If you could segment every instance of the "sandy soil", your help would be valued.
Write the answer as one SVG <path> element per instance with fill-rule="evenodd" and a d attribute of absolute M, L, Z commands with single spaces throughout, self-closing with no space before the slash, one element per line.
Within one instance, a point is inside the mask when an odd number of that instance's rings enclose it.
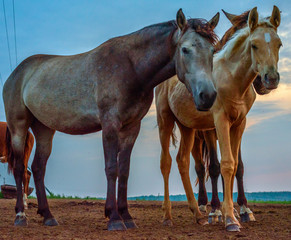
<path fill-rule="evenodd" d="M 36 200 L 30 200 L 29 208 L 26 212 L 29 219 L 29 223 L 28 227 L 14 227 L 13 223 L 15 215 L 14 210 L 15 200 L 0 199 L 0 239 L 145 239 L 166 239 L 170 240 L 177 239 L 277 239 L 291 239 L 291 205 L 277 205 L 255 204 L 250 205 L 258 222 L 248 223 L 244 223 L 240 233 L 229 233 L 225 231 L 223 224 L 200 226 L 194 223 L 191 213 L 187 206 L 187 202 L 172 202 L 173 210 L 174 226 L 168 227 L 162 225 L 162 215 L 161 202 L 134 201 L 130 201 L 130 209 L 139 228 L 130 230 L 123 232 L 110 232 L 106 230 L 107 221 L 104 217 L 104 201 L 66 200 L 49 200 L 50 208 L 61 226 L 55 227 L 46 227 L 42 226 L 42 218 L 36 214 L 37 209 Z"/>

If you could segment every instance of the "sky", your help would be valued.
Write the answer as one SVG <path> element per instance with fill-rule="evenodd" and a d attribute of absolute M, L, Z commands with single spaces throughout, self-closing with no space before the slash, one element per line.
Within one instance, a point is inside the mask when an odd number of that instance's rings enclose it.
<path fill-rule="evenodd" d="M 4 0 L 5 4 L 12 63 L 12 70 L 23 60 L 33 54 L 48 54 L 71 55 L 91 50 L 110 38 L 127 34 L 149 25 L 174 19 L 179 8 L 183 9 L 186 17 L 211 19 L 219 10 L 221 15 L 216 31 L 220 38 L 231 25 L 222 13 L 221 9 L 234 14 L 239 14 L 256 6 L 260 16 L 265 17 L 271 15 L 274 2 L 282 12 L 280 25 L 278 32 L 284 46 L 280 51 L 279 71 L 281 76 L 279 88 L 266 96 L 258 96 L 256 101 L 248 115 L 247 122 L 247 127 L 242 139 L 242 155 L 245 167 L 245 190 L 249 192 L 260 191 L 291 191 L 291 140 L 291 30 L 291 1 L 249 0 L 239 1 L 219 0 L 221 1 L 199 0 L 176 1 L 162 0 L 157 1 L 151 0 L 134 1 L 127 0 L 111 1 L 60 1 L 56 0 L 32 1 L 15 1 L 16 36 L 17 44 L 17 65 L 14 44 L 12 1 Z M 80 136 L 72 136 L 57 132 L 53 142 L 53 150 L 47 165 L 45 184 L 53 193 L 76 196 L 106 197 L 106 181 L 101 132 Z M 156 118 L 155 107 L 153 103 L 148 113 L 142 121 L 142 127 L 132 153 L 128 192 L 128 196 L 149 195 L 163 195 L 163 181 L 160 169 L 160 146 Z M 7 44 L 2 3 L 0 6 L 0 70 L 2 82 L 6 80 L 11 72 Z M 185 194 L 175 159 L 178 150 L 171 146 L 171 154 L 173 159 L 172 170 L 170 176 L 170 194 Z M 7 165 L 0 164 L 0 183 L 14 184 L 14 177 L 7 174 Z M 190 175 L 195 193 L 199 188 L 194 186 L 196 175 L 192 158 L 190 168 Z M 4 105 L 0 97 L 0 121 L 5 121 Z M 211 184 L 207 182 L 207 191 L 211 191 Z M 32 178 L 30 186 L 35 186 Z M 32 156 L 29 162 L 31 166 Z M 222 190 L 219 183 L 219 190 Z M 1 82 L 0 91 L 2 92 Z"/>

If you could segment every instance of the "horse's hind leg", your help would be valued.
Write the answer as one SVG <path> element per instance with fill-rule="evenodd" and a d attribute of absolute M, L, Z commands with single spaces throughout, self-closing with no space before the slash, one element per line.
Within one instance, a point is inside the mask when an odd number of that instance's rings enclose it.
<path fill-rule="evenodd" d="M 247 204 L 247 200 L 245 196 L 244 189 L 243 180 L 244 170 L 244 166 L 242 161 L 241 152 L 241 146 L 240 146 L 238 158 L 238 166 L 236 174 L 237 184 L 238 188 L 238 192 L 237 203 L 239 204 L 240 208 L 240 213 L 241 221 L 243 222 L 256 221 L 252 211 L 248 208 Z"/>
<path fill-rule="evenodd" d="M 218 178 L 220 174 L 220 164 L 218 160 L 217 153 L 217 146 L 216 139 L 217 141 L 215 130 L 209 130 L 204 132 L 204 137 L 206 144 L 210 162 L 209 165 L 209 175 L 211 179 L 212 187 L 212 196 L 211 205 L 212 209 L 209 215 L 208 221 L 211 223 L 221 222 L 222 220 L 222 214 L 220 210 L 220 201 L 218 197 L 218 190 L 217 188 Z"/>
<path fill-rule="evenodd" d="M 23 163 L 24 155 L 24 150 L 28 127 L 26 122 L 24 121 L 18 121 L 17 123 L 12 125 L 12 124 L 9 125 L 9 129 L 11 136 L 11 144 L 13 152 L 14 158 L 14 164 L 13 171 L 16 184 L 17 188 L 17 200 L 15 210 L 16 214 L 16 218 L 14 224 L 16 226 L 26 226 L 27 224 L 27 219 L 24 212 L 23 194 L 22 189 L 22 181 L 24 173 L 24 161 Z"/>
<path fill-rule="evenodd" d="M 207 221 L 201 213 L 198 207 L 198 204 L 195 198 L 192 187 L 189 174 L 190 158 L 190 153 L 193 147 L 195 130 L 185 127 L 180 124 L 178 124 L 181 134 L 181 139 L 179 151 L 176 159 L 178 164 L 179 170 L 182 180 L 188 202 L 189 207 L 192 212 L 193 212 L 195 219 L 199 224 L 204 225 L 209 223 Z"/>
<path fill-rule="evenodd" d="M 31 127 L 35 136 L 36 144 L 36 149 L 34 159 L 32 165 L 32 170 L 35 184 L 38 203 L 38 209 L 37 213 L 44 217 L 44 222 L 43 220 L 44 225 L 49 226 L 54 226 L 59 225 L 51 213 L 49 209 L 45 190 L 44 181 L 46 167 L 47 161 L 50 155 L 52 147 L 52 142 L 55 131 L 45 126 L 36 119 Z"/>
<path fill-rule="evenodd" d="M 120 133 L 120 143 L 118 159 L 119 160 L 118 177 L 118 202 L 117 200 L 119 214 L 122 218 L 127 229 L 128 228 L 137 228 L 137 227 L 128 210 L 127 195 L 127 186 L 129 173 L 131 152 L 137 137 L 140 130 L 140 122 L 133 126 L 133 127 L 122 129 Z"/>
<path fill-rule="evenodd" d="M 206 213 L 207 210 L 206 207 L 208 201 L 207 194 L 205 186 L 205 169 L 203 160 L 202 155 L 202 148 L 203 140 L 198 136 L 199 132 L 197 131 L 195 136 L 194 145 L 192 149 L 192 155 L 195 161 L 195 169 L 197 174 L 198 180 L 199 181 L 195 183 L 197 184 L 198 182 L 199 186 L 198 203 L 200 211 Z"/>

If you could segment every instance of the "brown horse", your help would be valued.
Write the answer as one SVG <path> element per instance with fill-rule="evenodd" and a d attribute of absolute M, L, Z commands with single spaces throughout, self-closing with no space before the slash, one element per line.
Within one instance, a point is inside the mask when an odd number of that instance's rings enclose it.
<path fill-rule="evenodd" d="M 197 109 L 206 110 L 211 107 L 216 97 L 216 92 L 212 81 L 205 73 L 211 66 L 211 57 L 214 51 L 211 43 L 216 41 L 216 36 L 213 31 L 218 22 L 219 17 L 218 13 L 209 21 L 198 19 L 186 19 L 181 9 L 177 13 L 177 20 L 153 25 L 142 29 L 131 34 L 111 39 L 89 52 L 71 56 L 38 55 L 30 57 L 22 62 L 13 72 L 4 85 L 3 94 L 7 122 L 11 136 L 11 141 L 14 157 L 14 175 L 17 186 L 16 218 L 14 224 L 18 226 L 27 225 L 27 219 L 24 212 L 21 187 L 21 179 L 24 170 L 23 159 L 24 144 L 29 126 L 33 130 L 36 142 L 36 150 L 32 166 L 38 203 L 38 213 L 44 217 L 44 225 L 53 226 L 58 224 L 49 209 L 44 186 L 44 180 L 46 164 L 51 152 L 53 138 L 55 131 L 59 131 L 70 134 L 86 134 L 102 130 L 103 145 L 105 160 L 105 169 L 107 180 L 107 195 L 105 207 L 105 216 L 109 218 L 108 230 L 121 230 L 137 227 L 128 211 L 127 194 L 127 185 L 132 148 L 139 133 L 141 121 L 149 109 L 153 99 L 153 88 L 177 73 L 181 81 L 185 83 L 193 98 Z M 209 53 L 209 60 L 198 66 L 199 60 Z M 118 176 L 118 198 L 116 198 L 116 182 Z"/>
<path fill-rule="evenodd" d="M 207 175 L 210 176 L 212 185 L 212 196 L 211 205 L 212 209 L 208 218 L 209 223 L 213 223 L 221 221 L 222 214 L 220 210 L 220 202 L 218 196 L 217 185 L 217 181 L 220 174 L 220 165 L 217 156 L 217 147 L 216 142 L 217 138 L 215 130 L 210 130 L 206 131 L 196 131 L 195 136 L 194 145 L 192 151 L 192 155 L 195 160 L 195 168 L 197 175 L 197 183 L 199 183 L 199 190 L 198 201 L 199 209 L 206 212 L 206 205 L 208 201 L 205 185 L 205 169 Z M 240 216 L 242 222 L 255 221 L 254 213 L 248 208 L 246 196 L 245 198 L 243 181 L 244 167 L 241 155 L 241 146 L 239 150 L 237 173 L 236 174 L 238 193 L 237 202 L 240 207 Z M 217 50 L 221 49 L 225 44 L 229 38 L 233 36 L 237 30 L 241 29 L 246 26 L 247 22 L 248 11 L 240 15 L 236 15 L 228 13 L 222 10 L 233 25 L 233 27 L 227 32 L 216 46 Z M 264 95 L 272 92 L 264 86 L 259 74 L 254 81 L 253 86 L 256 92 L 260 95 Z"/>
<path fill-rule="evenodd" d="M 28 191 L 31 174 L 31 172 L 27 169 L 28 165 L 29 158 L 34 144 L 34 139 L 32 134 L 28 131 L 25 144 L 23 163 L 24 165 L 24 173 L 22 179 L 23 184 L 24 188 L 24 194 L 23 198 L 24 204 L 25 209 L 29 208 L 28 207 L 27 201 Z M 13 156 L 8 156 L 8 153 L 12 153 L 10 149 L 8 148 L 11 146 L 8 141 L 7 143 L 6 140 L 7 126 L 6 122 L 0 122 L 0 160 L 3 164 L 4 163 L 8 162 L 8 171 L 10 174 L 13 170 L 13 162 L 9 160 L 13 160 Z"/>
<path fill-rule="evenodd" d="M 189 176 L 190 153 L 193 147 L 195 129 L 211 130 L 215 128 L 219 143 L 221 155 L 221 171 L 224 181 L 224 201 L 222 205 L 222 210 L 224 214 L 224 222 L 228 231 L 239 231 L 240 225 L 233 213 L 233 184 L 238 164 L 238 153 L 242 135 L 245 127 L 246 115 L 252 106 L 256 96 L 252 85 L 258 73 L 262 78 L 263 85 L 269 90 L 277 88 L 279 81 L 279 75 L 277 68 L 279 58 L 278 53 L 282 42 L 277 34 L 277 29 L 280 23 L 280 11 L 275 5 L 270 19 L 258 19 L 257 8 L 253 8 L 247 16 L 247 26 L 237 31 L 233 38 L 229 39 L 223 49 L 214 55 L 213 70 L 213 81 L 217 91 L 217 98 L 209 112 L 199 112 L 193 103 L 192 97 L 188 92 L 185 86 L 174 77 L 156 87 L 156 97 L 157 117 L 162 148 L 161 159 L 161 170 L 164 178 L 165 190 L 164 208 L 165 214 L 164 222 L 172 223 L 171 211 L 168 188 L 168 180 L 171 164 L 171 158 L 169 152 L 169 141 L 176 121 L 181 133 L 181 140 L 177 160 L 179 169 L 190 207 L 197 203 L 193 201 L 194 196 Z"/>

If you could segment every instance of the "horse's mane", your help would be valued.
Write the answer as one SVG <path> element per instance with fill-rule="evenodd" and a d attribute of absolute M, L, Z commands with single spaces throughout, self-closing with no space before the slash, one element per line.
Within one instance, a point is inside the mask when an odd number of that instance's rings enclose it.
<path fill-rule="evenodd" d="M 245 12 L 240 15 L 235 16 L 232 20 L 232 24 L 233 24 L 231 28 L 227 30 L 227 31 L 223 36 L 220 41 L 216 44 L 215 49 L 216 52 L 220 51 L 225 45 L 233 36 L 237 31 L 245 27 L 246 27 L 247 23 L 248 17 L 250 10 Z"/>
<path fill-rule="evenodd" d="M 218 37 L 213 30 L 207 20 L 198 18 L 194 18 L 196 19 L 188 19 L 187 21 L 187 25 L 184 29 L 183 32 L 185 32 L 190 28 L 207 40 L 213 45 L 215 45 L 218 41 Z M 144 37 L 150 33 L 153 34 L 153 28 L 156 28 L 156 31 L 161 33 L 169 30 L 173 28 L 178 28 L 178 27 L 175 20 L 171 20 L 171 21 L 155 24 L 145 27 L 142 29 L 132 33 L 133 34 L 140 34 L 144 36 Z"/>
<path fill-rule="evenodd" d="M 187 27 L 183 30 L 184 32 L 188 30 L 186 29 L 192 28 L 193 30 L 204 38 L 205 38 L 213 45 L 215 45 L 218 41 L 218 37 L 215 33 L 207 20 L 198 18 L 194 18 L 196 19 L 188 19 L 187 23 Z"/>

